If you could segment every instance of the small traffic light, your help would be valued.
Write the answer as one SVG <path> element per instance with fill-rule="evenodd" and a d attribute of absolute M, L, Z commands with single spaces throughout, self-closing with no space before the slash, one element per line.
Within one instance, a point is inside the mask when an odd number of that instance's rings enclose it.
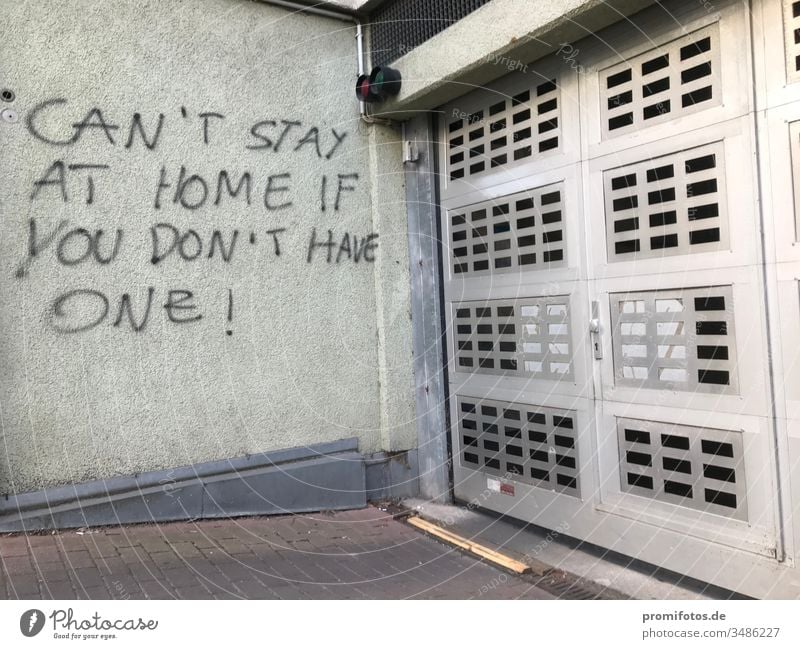
<path fill-rule="evenodd" d="M 368 103 L 378 103 L 384 101 L 387 97 L 397 95 L 401 87 L 401 76 L 398 70 L 387 67 L 374 67 L 369 75 L 364 74 L 359 77 L 356 84 L 356 95 L 359 100 Z"/>

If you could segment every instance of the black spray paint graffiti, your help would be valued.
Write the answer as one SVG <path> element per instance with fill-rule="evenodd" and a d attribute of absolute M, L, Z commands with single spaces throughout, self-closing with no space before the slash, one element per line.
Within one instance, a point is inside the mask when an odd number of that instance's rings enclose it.
<path fill-rule="evenodd" d="M 164 201 L 171 199 L 171 203 L 189 210 L 196 210 L 207 205 L 215 207 L 226 206 L 233 200 L 239 199 L 249 206 L 253 204 L 253 174 L 247 170 L 237 176 L 225 169 L 219 171 L 216 176 L 216 182 L 210 181 L 198 173 L 189 173 L 185 166 L 181 166 L 173 181 L 166 167 L 162 166 L 156 187 L 153 208 L 157 210 L 161 209 Z M 30 200 L 58 197 L 63 203 L 69 203 L 72 192 L 68 190 L 68 180 L 79 172 L 86 172 L 85 204 L 90 205 L 94 203 L 95 191 L 95 172 L 109 170 L 109 165 L 84 163 L 67 164 L 62 160 L 55 160 L 33 184 Z M 287 172 L 267 175 L 261 202 L 268 212 L 285 210 L 294 204 L 289 195 L 291 191 L 291 174 Z M 334 213 L 341 210 L 344 194 L 357 191 L 358 173 L 337 174 L 335 193 L 332 200 Z M 323 173 L 320 183 L 320 212 L 326 212 L 331 201 L 327 175 Z"/>
<path fill-rule="evenodd" d="M 65 98 L 52 98 L 37 104 L 26 116 L 27 131 L 37 142 L 66 149 L 88 141 L 96 150 L 97 144 L 146 151 L 163 149 L 164 135 L 174 129 L 182 139 L 194 137 L 203 147 L 239 144 L 244 152 L 314 156 L 323 162 L 334 158 L 349 134 L 309 125 L 293 119 L 260 119 L 246 129 L 233 131 L 223 112 L 203 111 L 192 114 L 185 108 L 148 115 L 135 111 L 123 125 L 98 106 L 76 113 Z M 169 206 L 192 211 L 205 207 L 260 206 L 272 214 L 299 210 L 290 171 L 283 169 L 259 177 L 249 170 L 233 171 L 224 168 L 212 175 L 183 166 L 162 165 L 153 180 L 153 191 L 145 205 L 158 211 Z M 87 332 L 103 325 L 135 332 L 145 331 L 155 312 L 162 310 L 169 322 L 183 324 L 199 322 L 203 317 L 194 291 L 184 288 L 161 291 L 152 285 L 144 289 L 113 296 L 94 287 L 71 288 L 54 297 L 46 321 L 55 331 L 66 334 Z M 263 249 L 272 259 L 291 257 L 291 227 L 256 229 L 180 227 L 163 220 L 148 227 L 146 247 L 151 251 L 150 264 L 216 263 L 230 264 L 247 250 Z M 31 217 L 28 221 L 27 249 L 14 274 L 19 280 L 29 277 L 35 262 L 45 257 L 71 273 L 92 264 L 106 268 L 123 257 L 132 237 L 122 228 L 86 228 L 61 218 L 57 223 Z M 76 161 L 65 155 L 51 163 L 31 182 L 30 201 L 92 206 L 94 212 L 120 191 L 112 166 L 96 161 Z M 306 264 L 374 263 L 378 234 L 362 235 L 312 227 L 303 253 Z M 335 214 L 345 209 L 346 197 L 358 191 L 359 173 L 322 173 L 319 184 L 319 213 Z M 234 291 L 226 288 L 226 335 L 233 335 Z"/>
<path fill-rule="evenodd" d="M 53 303 L 49 318 L 49 325 L 59 333 L 71 334 L 89 331 L 107 320 L 111 312 L 111 301 L 103 292 L 95 289 L 73 289 L 58 296 Z M 148 287 L 146 300 L 135 310 L 133 306 L 133 299 L 129 293 L 123 294 L 119 299 L 114 310 L 115 315 L 111 323 L 112 327 L 120 327 L 125 318 L 132 331 L 139 332 L 144 330 L 148 322 L 156 291 L 155 287 Z M 199 321 L 203 316 L 197 310 L 192 291 L 184 289 L 174 289 L 167 292 L 166 300 L 162 306 L 170 322 L 177 324 L 185 324 Z"/>
<path fill-rule="evenodd" d="M 87 171 L 86 178 L 86 204 L 94 203 L 95 184 L 93 171 L 106 170 L 110 166 L 99 164 L 72 164 L 66 165 L 63 160 L 56 160 L 46 171 L 41 178 L 35 181 L 30 200 L 34 201 L 39 195 L 43 188 L 49 187 L 57 189 L 63 202 L 68 202 L 67 179 L 67 171 Z"/>
<path fill-rule="evenodd" d="M 175 253 L 184 261 L 194 261 L 201 257 L 207 247 L 206 259 L 213 259 L 217 253 L 225 263 L 230 262 L 233 257 L 240 230 L 234 230 L 229 234 L 226 245 L 225 235 L 219 230 L 214 230 L 208 243 L 204 246 L 202 238 L 195 229 L 189 229 L 183 232 L 173 225 L 166 223 L 160 223 L 151 227 L 152 249 L 151 264 L 156 265 Z M 169 245 L 163 244 L 166 236 Z"/>
<path fill-rule="evenodd" d="M 120 125 L 108 119 L 100 107 L 92 107 L 78 121 L 70 122 L 66 98 L 50 98 L 34 106 L 26 116 L 26 126 L 29 133 L 38 141 L 54 146 L 63 147 L 73 145 L 94 134 L 114 147 L 122 142 L 116 138 L 120 130 Z M 268 120 L 256 121 L 242 137 L 243 148 L 253 151 L 268 151 L 273 153 L 311 151 L 320 159 L 330 160 L 348 136 L 347 132 L 339 132 L 334 128 L 325 129 L 318 126 L 304 126 L 301 121 L 284 119 Z M 141 113 L 134 111 L 129 122 L 124 147 L 130 150 L 138 140 L 147 150 L 156 150 L 169 118 L 163 113 L 148 119 L 149 127 L 145 127 L 145 121 Z M 205 147 L 214 143 L 213 134 L 225 119 L 225 114 L 211 111 L 198 112 L 198 136 L 202 134 L 202 141 Z M 189 121 L 193 119 L 185 107 L 181 105 L 179 112 L 182 121 Z M 59 126 L 47 133 L 43 125 L 47 120 L 56 122 Z"/>
<path fill-rule="evenodd" d="M 227 320 L 230 324 L 233 320 L 233 293 L 232 289 L 228 289 L 228 303 Z M 230 336 L 233 332 L 232 329 L 227 329 L 226 334 Z"/>
<path fill-rule="evenodd" d="M 28 226 L 27 253 L 17 267 L 15 275 L 19 280 L 28 276 L 33 263 L 47 252 L 61 267 L 70 268 L 86 264 L 109 265 L 118 258 L 125 238 L 123 229 L 117 229 L 112 233 L 99 229 L 92 230 L 82 227 L 72 227 L 66 218 L 48 230 L 41 230 L 36 218 L 30 218 Z M 149 287 L 146 301 L 135 309 L 131 293 L 125 293 L 114 303 L 105 293 L 93 288 L 72 289 L 56 296 L 48 320 L 50 326 L 61 334 L 82 333 L 93 329 L 105 322 L 117 329 L 125 326 L 134 332 L 142 332 L 148 323 L 156 294 L 156 287 Z M 233 261 L 240 237 L 240 229 L 224 230 L 214 229 L 207 239 L 193 229 L 182 230 L 171 223 L 158 223 L 150 227 L 151 264 L 158 265 L 169 259 L 177 263 L 191 263 L 203 259 L 228 264 Z M 340 235 L 328 230 L 322 236 L 312 226 L 308 242 L 305 260 L 307 264 L 374 263 L 379 236 L 374 232 L 360 237 L 347 231 Z M 195 322 L 203 318 L 193 301 L 194 295 L 191 290 L 169 290 L 163 308 L 169 321 L 178 324 Z M 280 258 L 282 237 L 289 231 L 286 227 L 265 230 L 273 257 Z M 227 290 L 227 335 L 232 335 L 233 308 L 234 300 L 233 289 Z M 254 246 L 259 238 L 254 230 L 246 240 Z"/>
<path fill-rule="evenodd" d="M 333 261 L 338 264 L 345 259 L 358 263 L 360 259 L 369 263 L 374 263 L 374 251 L 377 247 L 378 234 L 369 234 L 360 240 L 356 235 L 352 235 L 352 244 L 350 233 L 345 232 L 341 239 L 335 238 L 332 230 L 327 230 L 327 239 L 318 242 L 316 228 L 312 228 L 307 255 L 307 263 L 312 263 L 316 251 L 320 249 L 326 250 L 325 260 L 329 265 Z M 335 260 L 333 256 L 334 250 L 337 250 Z"/>
<path fill-rule="evenodd" d="M 56 263 L 70 268 L 87 262 L 107 265 L 118 258 L 124 237 L 124 230 L 118 227 L 112 234 L 100 229 L 92 231 L 82 227 L 70 227 L 69 220 L 63 219 L 53 228 L 40 234 L 39 226 L 36 218 L 30 218 L 28 226 L 28 242 L 26 255 L 17 266 L 15 276 L 19 279 L 27 276 L 34 261 L 41 258 L 44 251 L 53 250 Z M 212 260 L 218 258 L 225 263 L 230 263 L 233 259 L 240 233 L 238 229 L 226 230 L 214 229 L 206 241 L 196 229 L 182 230 L 170 223 L 158 223 L 150 227 L 151 263 L 156 266 L 172 256 L 186 263 L 202 259 Z M 374 253 L 378 245 L 378 234 L 371 233 L 361 237 L 346 231 L 340 236 L 329 229 L 325 239 L 318 236 L 316 228 L 312 226 L 307 249 L 306 263 L 312 263 L 319 249 L 325 250 L 324 258 L 327 263 L 339 263 L 346 259 L 357 263 L 362 260 L 372 264 L 375 260 Z M 270 237 L 272 252 L 276 258 L 281 256 L 281 237 L 287 232 L 287 228 L 272 228 L 263 232 Z M 254 246 L 258 240 L 255 231 L 250 231 L 248 241 Z"/>
<path fill-rule="evenodd" d="M 164 190 L 174 189 L 171 202 L 186 209 L 195 210 L 206 205 L 209 194 L 209 182 L 200 174 L 187 174 L 187 167 L 181 166 L 175 183 L 167 182 L 168 176 L 167 169 L 162 166 L 153 204 L 154 209 L 161 209 Z M 267 211 L 283 210 L 292 206 L 293 202 L 284 197 L 290 190 L 289 182 L 292 174 L 285 172 L 268 176 L 263 193 L 263 204 Z M 252 176 L 250 172 L 244 172 L 240 177 L 235 189 L 231 186 L 231 176 L 227 170 L 222 170 L 217 174 L 216 195 L 212 205 L 219 206 L 222 201 L 223 190 L 232 198 L 237 198 L 242 191 L 247 205 L 251 205 L 252 193 Z"/>
<path fill-rule="evenodd" d="M 98 229 L 93 232 L 81 227 L 68 229 L 69 221 L 65 219 L 60 221 L 57 226 L 40 237 L 36 218 L 30 218 L 28 228 L 28 242 L 26 255 L 17 267 L 14 277 L 23 278 L 28 274 L 31 264 L 47 249 L 55 245 L 55 257 L 58 263 L 64 266 L 75 266 L 91 259 L 102 265 L 108 265 L 118 256 L 123 237 L 123 230 L 117 229 L 113 236 L 113 243 L 109 244 L 107 240 L 108 235 L 103 229 Z"/>

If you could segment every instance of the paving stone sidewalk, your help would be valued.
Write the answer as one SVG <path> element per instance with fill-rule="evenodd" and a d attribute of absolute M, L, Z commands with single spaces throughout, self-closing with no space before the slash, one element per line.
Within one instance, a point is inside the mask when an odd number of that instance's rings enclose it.
<path fill-rule="evenodd" d="M 397 599 L 401 598 L 446 599 L 552 599 L 550 595 L 521 578 L 506 573 L 424 535 L 378 508 L 370 507 L 360 511 L 117 527 L 36 535 L 0 535 L 0 599 Z"/>

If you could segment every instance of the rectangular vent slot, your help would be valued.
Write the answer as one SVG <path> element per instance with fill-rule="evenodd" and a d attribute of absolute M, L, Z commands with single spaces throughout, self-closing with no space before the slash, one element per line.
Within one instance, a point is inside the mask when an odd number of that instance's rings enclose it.
<path fill-rule="evenodd" d="M 458 396 L 458 425 L 461 442 L 459 449 L 462 466 L 496 476 L 579 497 L 579 462 L 576 442 L 579 429 L 574 411 L 507 402 Z"/>
<path fill-rule="evenodd" d="M 728 249 L 728 222 L 725 202 L 724 159 L 723 143 L 719 142 L 603 172 L 609 261 L 611 262 L 655 258 Z"/>
<path fill-rule="evenodd" d="M 531 377 L 548 380 L 573 379 L 570 309 L 568 295 L 543 298 L 526 298 L 515 300 L 495 300 L 454 304 L 453 323 L 455 346 L 454 354 L 456 371 Z"/>
<path fill-rule="evenodd" d="M 693 289 L 653 291 L 611 295 L 612 335 L 616 383 L 620 385 L 665 390 L 674 390 L 723 394 L 738 394 L 734 329 L 734 316 L 731 286 Z"/>
<path fill-rule="evenodd" d="M 538 84 L 532 88 L 505 99 L 500 95 L 494 98 L 481 109 L 467 115 L 457 109 L 445 117 L 448 123 L 447 134 L 447 150 L 448 173 L 450 180 L 462 180 L 485 173 L 489 170 L 531 160 L 536 156 L 560 149 L 561 141 L 561 122 L 559 89 L 557 80 L 553 79 Z"/>
<path fill-rule="evenodd" d="M 714 24 L 613 66 L 600 73 L 601 108 L 604 134 L 606 138 L 638 131 L 649 126 L 721 104 L 718 25 Z"/>
<path fill-rule="evenodd" d="M 535 189 L 476 204 L 448 212 L 450 226 L 451 266 L 454 275 L 471 276 L 565 266 L 567 264 L 563 182 L 555 185 Z"/>
<path fill-rule="evenodd" d="M 732 518 L 747 520 L 746 489 L 742 435 L 738 432 L 617 418 L 621 487 L 623 491 L 677 505 Z"/>

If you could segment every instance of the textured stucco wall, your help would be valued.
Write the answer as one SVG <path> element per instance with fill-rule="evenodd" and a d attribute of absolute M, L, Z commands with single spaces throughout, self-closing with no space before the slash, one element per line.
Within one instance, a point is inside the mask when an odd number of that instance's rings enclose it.
<path fill-rule="evenodd" d="M 373 230 L 381 233 L 381 253 L 375 263 L 379 382 L 381 387 L 381 447 L 388 452 L 417 448 L 413 374 L 409 263 L 409 245 L 406 213 L 404 169 L 400 154 L 401 146 L 400 134 L 394 129 L 381 126 L 369 126 L 369 148 L 371 156 Z"/>
<path fill-rule="evenodd" d="M 4 28 L 0 56 L 0 85 L 16 91 L 11 107 L 20 115 L 16 123 L 0 121 L 0 208 L 3 230 L 0 240 L 0 492 L 19 491 L 355 436 L 365 452 L 414 445 L 408 316 L 408 262 L 403 232 L 380 232 L 385 223 L 405 224 L 401 176 L 387 174 L 387 194 L 374 191 L 384 167 L 400 166 L 396 133 L 386 130 L 372 135 L 359 123 L 352 88 L 355 71 L 354 26 L 329 19 L 296 15 L 265 4 L 233 0 L 61 0 L 49 2 L 2 2 Z M 204 248 L 197 260 L 181 259 L 178 249 L 154 265 L 151 227 L 158 223 L 197 232 Z M 210 191 L 206 202 L 194 210 L 172 202 L 181 167 L 204 178 Z M 66 99 L 36 114 L 32 126 L 46 139 L 68 140 L 94 107 L 115 130 L 88 125 L 71 145 L 51 145 L 32 135 L 26 119 L 38 104 L 56 98 Z M 215 206 L 219 171 L 227 170 L 235 184 L 246 170 L 252 176 L 252 202 L 224 194 Z M 87 236 L 103 230 L 100 252 L 110 253 L 117 229 L 123 232 L 117 255 L 109 264 L 82 258 Z M 359 240 L 376 232 L 378 247 L 355 261 L 338 247 L 345 233 Z M 138 113 L 149 139 L 162 113 L 165 117 L 156 147 L 148 150 L 138 133 L 126 149 L 133 115 Z M 322 248 L 306 259 L 313 227 L 324 240 L 330 228 L 337 244 L 329 264 Z M 151 286 L 154 294 L 145 326 L 137 333 L 125 312 L 116 327 L 122 296 L 128 293 L 136 322 L 144 316 Z M 235 229 L 239 235 L 230 261 L 207 253 L 215 229 L 228 247 Z M 68 165 L 109 165 L 93 172 L 94 198 L 88 205 L 87 172 Z M 200 181 L 188 184 L 183 202 L 193 205 L 203 196 Z M 169 310 L 169 291 L 190 290 L 193 298 Z M 104 297 L 109 303 L 107 318 L 79 333 L 63 333 L 64 328 L 88 327 L 102 315 Z M 270 174 L 274 185 L 290 189 L 269 193 L 270 210 L 263 201 Z M 335 209 L 339 173 L 359 175 L 343 181 L 339 210 Z M 297 121 L 277 148 L 282 120 Z M 225 118 L 208 117 L 208 143 L 204 143 L 203 112 L 217 112 Z M 159 229 L 161 251 L 172 242 L 169 228 Z M 385 143 L 380 157 L 369 151 L 372 137 Z M 36 255 L 30 255 L 31 219 L 36 223 Z M 162 167 L 168 184 L 155 208 Z M 64 162 L 65 203 L 59 180 L 57 160 Z M 280 257 L 268 230 L 286 228 L 279 236 Z M 197 242 L 189 235 L 183 250 L 191 258 Z M 266 120 L 257 130 L 270 140 L 252 136 L 251 126 Z M 348 134 L 339 146 L 331 129 Z M 228 321 L 230 289 L 233 296 L 232 321 Z M 378 308 L 376 293 L 390 298 Z M 87 122 L 99 124 L 97 112 Z"/>

